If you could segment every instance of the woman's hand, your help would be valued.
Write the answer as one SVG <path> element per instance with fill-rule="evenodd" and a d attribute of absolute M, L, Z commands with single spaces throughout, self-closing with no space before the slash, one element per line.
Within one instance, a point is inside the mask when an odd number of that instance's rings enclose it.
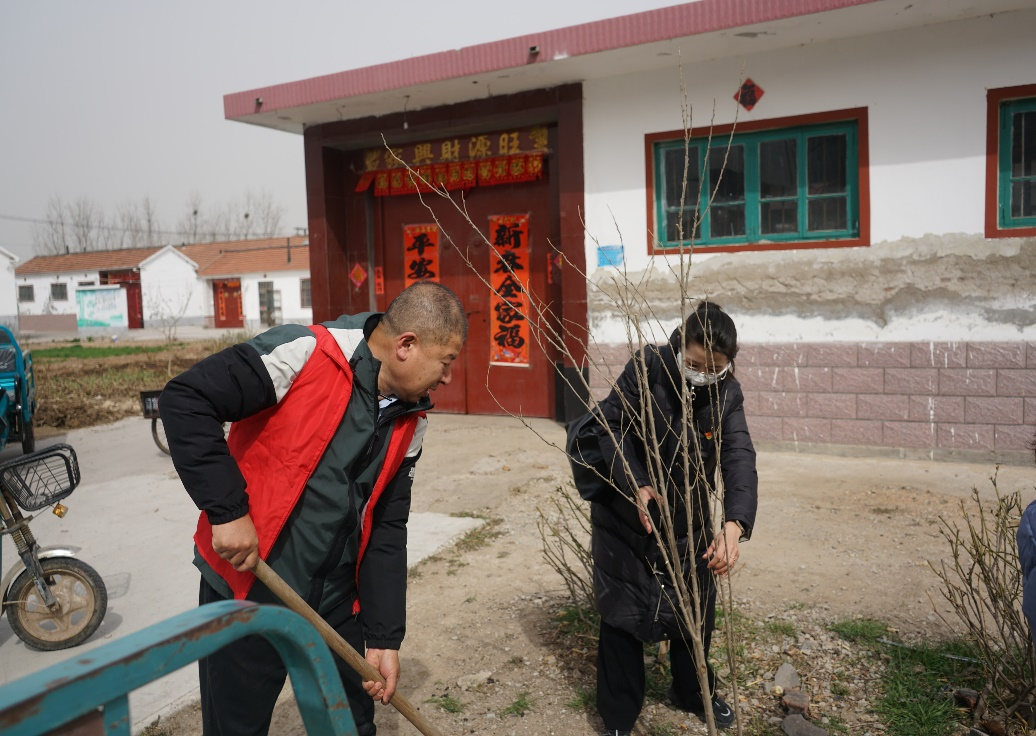
<path fill-rule="evenodd" d="M 724 534 L 719 538 L 714 540 L 702 558 L 708 560 L 708 568 L 720 577 L 725 577 L 733 570 L 739 557 L 739 542 L 742 532 L 738 524 L 733 521 L 727 521 L 724 526 Z"/>
<path fill-rule="evenodd" d="M 653 501 L 661 505 L 662 501 L 651 485 L 639 487 L 637 497 L 637 504 L 641 522 L 647 533 L 652 533 L 652 528 L 648 504 Z"/>

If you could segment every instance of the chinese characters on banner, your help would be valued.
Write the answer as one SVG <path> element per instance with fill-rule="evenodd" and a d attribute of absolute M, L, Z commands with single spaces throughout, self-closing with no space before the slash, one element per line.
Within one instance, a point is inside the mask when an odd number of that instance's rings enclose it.
<path fill-rule="evenodd" d="M 490 282 L 492 289 L 490 300 L 490 363 L 502 365 L 529 365 L 530 336 L 528 291 L 530 266 L 529 227 L 529 214 L 516 215 L 494 215 L 489 218 L 489 241 L 494 245 L 490 252 Z"/>
<path fill-rule="evenodd" d="M 364 152 L 364 171 L 355 187 L 354 192 L 362 192 L 372 188 L 375 196 L 391 196 L 440 191 L 468 190 L 474 187 L 535 181 L 543 177 L 544 156 L 549 154 L 547 129 L 541 125 L 528 128 L 415 143 L 399 147 L 370 149 Z"/>
<path fill-rule="evenodd" d="M 418 281 L 423 280 L 440 281 L 439 254 L 439 226 L 434 224 L 423 224 L 419 225 L 404 225 L 404 246 L 405 288 Z"/>

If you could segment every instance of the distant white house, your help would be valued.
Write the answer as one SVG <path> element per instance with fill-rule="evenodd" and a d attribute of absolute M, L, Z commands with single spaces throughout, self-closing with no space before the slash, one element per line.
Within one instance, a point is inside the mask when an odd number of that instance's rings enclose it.
<path fill-rule="evenodd" d="M 43 331 L 111 330 L 162 327 L 169 324 L 257 329 L 287 321 L 309 322 L 312 318 L 309 295 L 309 249 L 305 236 L 131 249 L 36 257 L 13 269 L 12 299 L 18 300 L 11 312 L 17 316 L 22 330 Z"/>
<path fill-rule="evenodd" d="M 13 328 L 17 329 L 17 304 L 15 272 L 15 265 L 19 260 L 17 256 L 4 248 L 0 247 L 0 323 Z"/>

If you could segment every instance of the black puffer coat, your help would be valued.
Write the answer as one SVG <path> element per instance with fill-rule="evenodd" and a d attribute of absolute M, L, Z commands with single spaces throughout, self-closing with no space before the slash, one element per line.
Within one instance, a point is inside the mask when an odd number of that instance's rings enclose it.
<path fill-rule="evenodd" d="M 755 522 L 758 482 L 755 464 L 756 454 L 750 438 L 743 409 L 744 398 L 737 380 L 732 374 L 714 386 L 695 389 L 692 405 L 693 421 L 688 430 L 691 508 L 685 502 L 681 385 L 684 381 L 676 350 L 680 337 L 678 329 L 667 346 L 647 347 L 628 363 L 610 395 L 599 406 L 611 434 L 600 428 L 600 444 L 605 460 L 611 460 L 613 481 L 619 490 L 602 502 L 592 504 L 595 593 L 599 611 L 606 622 L 647 642 L 657 641 L 677 629 L 675 617 L 660 586 L 667 583 L 665 576 L 656 572 L 664 569 L 653 534 L 645 533 L 633 500 L 639 487 L 651 484 L 660 495 L 664 492 L 681 548 L 699 560 L 711 541 L 711 523 L 708 499 L 717 463 L 717 440 L 722 459 L 725 521 L 741 521 L 747 539 Z M 660 480 L 654 481 L 648 467 L 650 441 L 645 439 L 640 417 L 644 410 L 637 376 L 644 368 L 650 385 L 651 417 L 663 462 Z M 688 573 L 696 567 L 692 564 L 683 564 Z M 652 514 L 657 514 L 657 504 L 651 504 Z"/>

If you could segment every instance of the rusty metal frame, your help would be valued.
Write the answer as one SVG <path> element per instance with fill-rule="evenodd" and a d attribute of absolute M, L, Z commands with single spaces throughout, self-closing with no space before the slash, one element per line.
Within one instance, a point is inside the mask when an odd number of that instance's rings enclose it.
<path fill-rule="evenodd" d="M 307 733 L 316 736 L 358 736 L 332 655 L 314 628 L 300 616 L 284 608 L 239 601 L 225 601 L 197 608 L 11 683 L 0 688 L 0 732 L 8 736 L 45 736 L 52 733 L 116 736 L 131 736 L 131 723 L 128 693 L 210 654 L 238 638 L 259 634 L 267 639 L 284 660 Z"/>

